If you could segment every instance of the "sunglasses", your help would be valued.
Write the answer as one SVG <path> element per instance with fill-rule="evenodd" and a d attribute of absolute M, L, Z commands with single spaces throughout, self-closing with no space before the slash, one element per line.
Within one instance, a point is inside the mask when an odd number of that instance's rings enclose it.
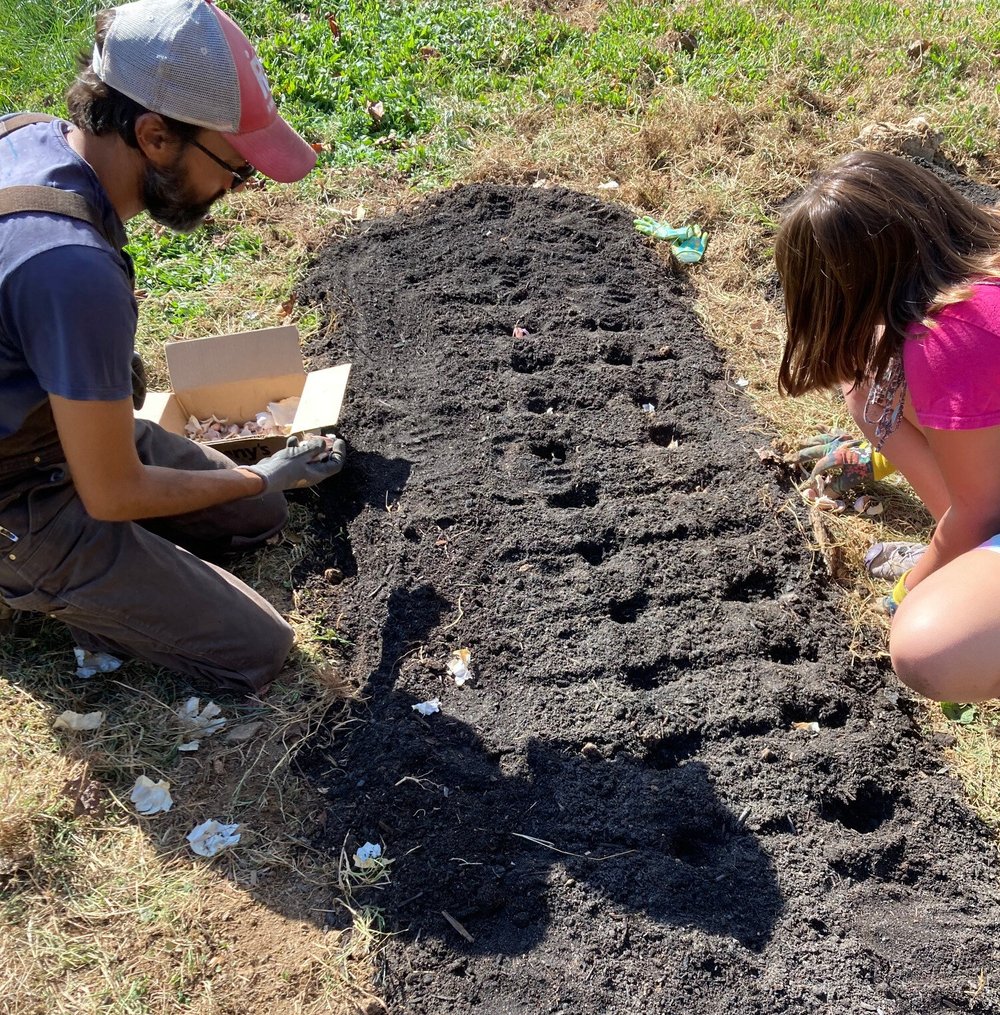
<path fill-rule="evenodd" d="M 233 180 L 230 189 L 234 189 L 243 185 L 256 174 L 257 170 L 250 164 L 246 163 L 242 166 L 234 168 L 217 155 L 196 140 L 190 139 L 189 143 L 198 149 L 233 176 Z"/>

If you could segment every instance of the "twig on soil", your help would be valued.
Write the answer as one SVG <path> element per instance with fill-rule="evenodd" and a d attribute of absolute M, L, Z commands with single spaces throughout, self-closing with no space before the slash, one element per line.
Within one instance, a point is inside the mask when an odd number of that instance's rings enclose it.
<path fill-rule="evenodd" d="M 441 785 L 429 779 L 425 776 L 407 776 L 403 777 L 396 782 L 393 786 L 397 787 L 407 782 L 412 782 L 416 784 L 422 789 L 426 791 L 429 786 L 437 789 L 441 789 Z"/>
<path fill-rule="evenodd" d="M 820 552 L 830 576 L 835 582 L 839 582 L 843 576 L 843 555 L 842 548 L 833 541 L 831 530 L 827 521 L 818 510 L 810 510 L 812 530 L 818 544 Z"/>
<path fill-rule="evenodd" d="M 474 943 L 474 938 L 461 923 L 452 916 L 446 911 L 441 911 L 442 915 L 455 930 L 465 939 L 470 943 Z"/>
<path fill-rule="evenodd" d="M 526 840 L 542 847 L 550 849 L 560 854 L 598 862 L 608 860 L 637 852 L 637 850 L 632 849 L 599 857 L 590 856 L 560 849 L 551 842 L 524 834 L 518 833 L 509 833 L 512 835 Z"/>
<path fill-rule="evenodd" d="M 441 633 L 447 632 L 460 623 L 464 615 L 464 612 L 462 606 L 462 595 L 460 595 L 458 599 L 458 615 L 454 621 L 441 629 Z"/>

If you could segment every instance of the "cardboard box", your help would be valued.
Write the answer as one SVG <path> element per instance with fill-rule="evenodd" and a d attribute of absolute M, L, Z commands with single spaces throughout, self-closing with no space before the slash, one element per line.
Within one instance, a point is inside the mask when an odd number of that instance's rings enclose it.
<path fill-rule="evenodd" d="M 239 424 L 252 419 L 270 403 L 292 396 L 301 397 L 292 426 L 292 434 L 331 432 L 338 420 L 351 367 L 349 363 L 307 373 L 303 368 L 297 328 L 288 326 L 165 344 L 171 392 L 148 392 L 142 409 L 135 416 L 153 421 L 172 432 L 186 436 L 184 427 L 191 415 L 203 420 L 213 415 Z M 286 436 L 238 438 L 207 443 L 239 463 L 250 464 L 285 446 Z"/>

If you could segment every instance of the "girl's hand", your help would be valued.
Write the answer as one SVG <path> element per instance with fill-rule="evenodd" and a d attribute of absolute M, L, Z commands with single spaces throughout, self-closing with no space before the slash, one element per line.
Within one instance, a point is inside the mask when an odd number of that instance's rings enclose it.
<path fill-rule="evenodd" d="M 799 484 L 800 491 L 810 486 L 819 493 L 842 495 L 850 491 L 860 489 L 893 473 L 895 469 L 884 457 L 873 449 L 869 441 L 838 430 L 809 437 L 794 451 L 784 456 L 784 461 L 799 468 L 804 472 L 812 466 L 805 480 Z"/>

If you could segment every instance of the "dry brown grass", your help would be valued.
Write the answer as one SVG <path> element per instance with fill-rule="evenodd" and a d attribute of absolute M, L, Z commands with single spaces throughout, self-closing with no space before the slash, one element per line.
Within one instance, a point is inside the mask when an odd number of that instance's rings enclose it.
<path fill-rule="evenodd" d="M 185 737 L 173 711 L 189 692 L 166 674 L 138 665 L 86 683 L 74 679 L 66 639 L 45 622 L 23 619 L 3 647 L 5 668 L 17 677 L 0 682 L 0 740 L 6 747 L 0 767 L 0 996 L 9 1015 L 49 1015 L 54 1012 L 170 1012 L 182 1009 L 207 1015 L 243 1015 L 248 1009 L 294 1015 L 382 1010 L 371 992 L 379 944 L 368 933 L 372 915 L 360 910 L 348 931 L 328 927 L 324 915 L 343 904 L 332 888 L 340 876 L 338 863 L 308 846 L 323 822 L 323 801 L 296 775 L 291 761 L 300 744 L 316 736 L 321 721 L 330 732 L 346 693 L 327 647 L 303 639 L 282 683 L 265 701 L 221 702 L 231 728 L 250 721 L 260 725 L 246 742 L 227 742 L 225 731 L 204 741 L 196 753 L 177 754 L 176 747 Z M 209 862 L 190 854 L 184 836 L 207 816 L 242 823 L 240 847 Z M 150 819 L 136 815 L 127 797 L 138 774 L 169 780 L 175 807 Z M 279 588 L 288 578 L 301 543 L 289 539 L 254 562 Z M 55 733 L 52 718 L 66 709 L 106 711 L 105 724 L 93 733 Z M 306 515 L 300 507 L 293 513 L 291 534 Z"/>
<path fill-rule="evenodd" d="M 504 5 L 527 15 L 542 13 L 557 17 L 572 25 L 591 32 L 596 30 L 609 5 L 605 0 L 512 0 Z"/>

